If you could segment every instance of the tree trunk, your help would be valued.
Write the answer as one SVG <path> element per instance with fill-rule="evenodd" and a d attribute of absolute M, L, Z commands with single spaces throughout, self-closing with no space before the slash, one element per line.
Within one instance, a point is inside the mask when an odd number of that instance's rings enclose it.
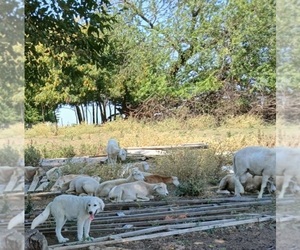
<path fill-rule="evenodd" d="M 108 102 L 109 112 L 109 121 L 112 121 L 112 112 L 110 102 Z"/>
<path fill-rule="evenodd" d="M 75 107 L 76 111 L 76 113 L 78 120 L 78 124 L 81 124 L 82 122 L 82 116 L 81 111 L 79 107 L 79 106 L 76 105 Z"/>
<path fill-rule="evenodd" d="M 95 103 L 92 103 L 92 124 L 95 124 Z"/>
<path fill-rule="evenodd" d="M 85 106 L 81 105 L 82 118 L 82 122 L 85 122 L 85 114 L 84 107 Z"/>
<path fill-rule="evenodd" d="M 98 106 L 99 106 L 97 102 L 95 103 L 96 107 L 96 124 L 99 124 L 99 120 L 98 111 Z"/>
<path fill-rule="evenodd" d="M 116 115 L 117 109 L 116 108 L 116 104 L 114 104 L 114 120 L 116 120 Z"/>
<path fill-rule="evenodd" d="M 85 109 L 86 119 L 86 123 L 87 125 L 89 121 L 88 118 L 88 112 L 89 112 L 88 108 L 88 104 L 85 104 Z"/>

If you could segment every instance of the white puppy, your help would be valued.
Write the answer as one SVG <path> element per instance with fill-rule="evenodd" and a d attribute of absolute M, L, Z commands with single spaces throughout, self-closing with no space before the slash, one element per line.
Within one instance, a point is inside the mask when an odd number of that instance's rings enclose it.
<path fill-rule="evenodd" d="M 50 202 L 42 213 L 34 219 L 31 225 L 31 229 L 35 228 L 40 224 L 45 222 L 51 213 L 55 219 L 56 225 L 56 237 L 60 243 L 67 242 L 69 239 L 62 236 L 61 232 L 62 228 L 67 220 L 72 220 L 77 219 L 77 237 L 79 241 L 92 239 L 89 235 L 91 221 L 93 220 L 96 213 L 102 211 L 103 211 L 105 205 L 101 199 L 97 197 L 89 196 L 60 195 L 55 198 L 52 202 Z"/>
<path fill-rule="evenodd" d="M 84 176 L 79 176 L 75 178 L 69 183 L 69 189 L 65 192 L 67 193 L 71 193 L 75 192 L 76 194 L 83 195 L 87 194 L 88 195 L 93 196 L 98 188 L 100 184 L 99 183 L 94 177 Z"/>

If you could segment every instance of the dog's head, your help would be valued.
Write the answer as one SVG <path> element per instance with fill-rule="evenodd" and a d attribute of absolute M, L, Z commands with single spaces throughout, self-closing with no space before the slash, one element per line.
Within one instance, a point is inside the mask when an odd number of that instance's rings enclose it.
<path fill-rule="evenodd" d="M 90 220 L 93 220 L 96 213 L 97 213 L 104 210 L 105 205 L 101 198 L 96 197 L 92 197 L 88 200 L 87 205 L 87 211 L 90 216 Z"/>

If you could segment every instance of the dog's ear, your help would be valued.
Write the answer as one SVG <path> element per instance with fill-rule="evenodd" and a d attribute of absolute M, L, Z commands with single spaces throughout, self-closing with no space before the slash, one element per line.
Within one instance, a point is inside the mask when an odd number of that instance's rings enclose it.
<path fill-rule="evenodd" d="M 102 199 L 99 198 L 99 206 L 101 211 L 103 211 L 105 206 L 105 205 Z"/>

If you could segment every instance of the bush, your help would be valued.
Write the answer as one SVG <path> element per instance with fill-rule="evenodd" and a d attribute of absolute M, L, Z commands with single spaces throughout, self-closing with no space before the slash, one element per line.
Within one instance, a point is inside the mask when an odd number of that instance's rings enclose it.
<path fill-rule="evenodd" d="M 155 172 L 164 175 L 168 175 L 177 176 L 181 184 L 177 191 L 179 195 L 188 195 L 197 196 L 203 193 L 203 190 L 206 190 L 209 185 L 215 185 L 219 183 L 219 181 L 224 175 L 221 170 L 221 166 L 222 166 L 226 159 L 221 155 L 216 154 L 213 149 L 182 149 L 178 150 L 174 150 L 170 151 L 168 155 L 163 156 L 157 159 Z"/>
<path fill-rule="evenodd" d="M 208 184 L 204 181 L 206 180 L 198 180 L 192 179 L 181 183 L 177 188 L 175 191 L 175 194 L 179 196 L 198 196 L 204 194 L 205 188 L 207 185 Z"/>
<path fill-rule="evenodd" d="M 0 149 L 0 165 L 3 166 L 17 166 L 19 165 L 19 161 L 20 157 L 18 150 L 17 150 L 13 148 L 9 145 L 7 145 Z"/>
<path fill-rule="evenodd" d="M 32 166 L 36 167 L 40 165 L 39 164 L 41 159 L 41 154 L 39 150 L 32 145 L 31 145 L 26 148 L 25 149 L 24 153 L 25 161 L 25 165 L 28 166 Z"/>

